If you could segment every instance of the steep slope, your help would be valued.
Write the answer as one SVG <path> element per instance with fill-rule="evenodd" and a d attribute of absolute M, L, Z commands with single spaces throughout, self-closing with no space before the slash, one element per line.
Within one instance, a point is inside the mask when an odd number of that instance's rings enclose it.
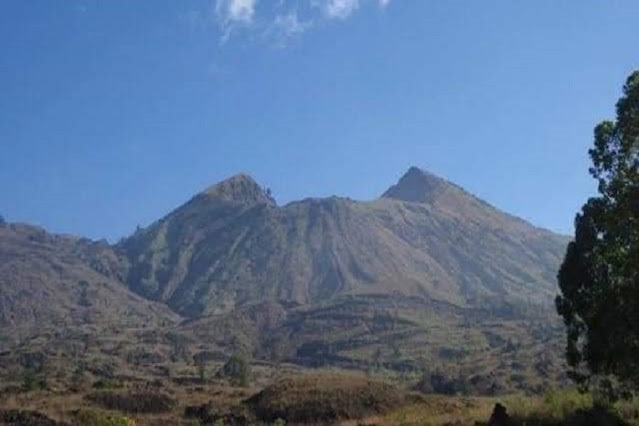
<path fill-rule="evenodd" d="M 166 325 L 175 323 L 179 317 L 164 306 L 146 300 L 130 291 L 120 282 L 125 266 L 108 245 L 77 238 L 49 234 L 40 228 L 19 224 L 0 225 L 0 336 L 4 339 L 18 340 L 24 336 L 49 330 L 59 331 L 71 327 L 94 325 L 99 328 L 118 327 L 132 327 Z"/>
<path fill-rule="evenodd" d="M 178 312 L 191 316 L 227 312 L 245 305 L 268 300 L 289 302 L 300 305 L 317 303 L 347 295 L 401 295 L 443 301 L 461 307 L 512 303 L 550 303 L 554 291 L 554 277 L 567 239 L 539 229 L 519 219 L 503 213 L 452 184 L 418 169 L 412 168 L 378 200 L 362 202 L 341 198 L 307 199 L 278 207 L 249 176 L 239 175 L 212 187 L 159 221 L 123 242 L 120 247 L 132 263 L 126 282 L 138 293 L 167 303 Z"/>

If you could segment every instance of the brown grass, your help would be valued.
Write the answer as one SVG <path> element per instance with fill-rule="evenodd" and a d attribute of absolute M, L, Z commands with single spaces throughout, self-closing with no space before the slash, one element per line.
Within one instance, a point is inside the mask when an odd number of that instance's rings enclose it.
<path fill-rule="evenodd" d="M 331 423 L 338 420 L 355 419 L 386 413 L 399 408 L 408 401 L 405 392 L 394 386 L 386 383 L 370 380 L 358 375 L 344 374 L 307 374 L 281 380 L 265 389 L 247 401 L 261 420 L 272 422 L 279 418 L 283 419 L 290 423 Z"/>

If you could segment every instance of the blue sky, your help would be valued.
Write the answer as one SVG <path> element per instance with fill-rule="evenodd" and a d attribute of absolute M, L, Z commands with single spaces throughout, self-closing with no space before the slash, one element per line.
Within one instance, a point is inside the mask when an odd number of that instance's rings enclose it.
<path fill-rule="evenodd" d="M 639 3 L 635 0 L 546 0 L 524 1 L 500 0 L 198 0 L 66 0 L 3 0 L 0 7 L 0 213 L 9 220 L 36 223 L 54 231 L 115 240 L 155 220 L 212 183 L 239 172 L 246 172 L 271 189 L 279 203 L 310 196 L 340 195 L 363 200 L 377 197 L 413 164 L 450 179 L 502 209 L 553 230 L 571 233 L 574 214 L 596 187 L 587 172 L 593 126 L 602 119 L 612 117 L 625 78 L 639 66 Z"/>

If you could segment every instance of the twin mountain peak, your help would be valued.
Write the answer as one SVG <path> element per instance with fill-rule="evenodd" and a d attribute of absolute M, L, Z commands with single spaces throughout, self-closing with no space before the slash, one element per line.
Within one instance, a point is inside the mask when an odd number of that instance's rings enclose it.
<path fill-rule="evenodd" d="M 502 212 L 450 182 L 412 166 L 398 182 L 376 200 L 356 201 L 345 198 L 307 199 L 277 206 L 269 191 L 245 174 L 239 174 L 210 187 L 160 220 L 119 243 L 115 248 L 127 258 L 126 284 L 138 294 L 164 303 L 180 314 L 192 316 L 222 312 L 266 300 L 306 305 L 340 297 L 362 295 L 396 295 L 442 301 L 460 307 L 476 305 L 485 299 L 534 301 L 550 304 L 555 293 L 555 275 L 565 248 L 566 238 L 533 226 L 520 219 Z"/>
<path fill-rule="evenodd" d="M 449 191 L 463 197 L 473 197 L 453 184 L 433 174 L 413 166 L 402 176 L 398 182 L 382 194 L 381 198 L 392 199 L 410 202 L 433 202 L 440 195 Z M 245 173 L 240 173 L 209 187 L 200 193 L 198 197 L 210 199 L 218 199 L 248 204 L 257 203 L 269 204 L 274 206 L 275 202 L 269 190 L 257 182 L 249 175 Z"/>
<path fill-rule="evenodd" d="M 45 347 L 92 347 L 91 360 L 104 356 L 97 345 L 78 342 L 88 331 L 108 342 L 110 354 L 115 341 L 147 343 L 145 353 L 168 353 L 174 342 L 185 342 L 202 353 L 246 352 L 267 360 L 290 360 L 301 363 L 334 362 L 367 365 L 371 353 L 382 353 L 385 366 L 398 364 L 403 369 L 407 362 L 393 354 L 403 352 L 414 368 L 443 350 L 466 353 L 470 339 L 478 349 L 467 358 L 468 367 L 476 371 L 476 354 L 489 354 L 489 359 L 498 351 L 509 362 L 541 359 L 529 349 L 539 341 L 532 333 L 546 333 L 556 291 L 555 277 L 568 240 L 498 210 L 454 184 L 413 167 L 394 185 L 375 200 L 357 201 L 345 198 L 306 199 L 278 206 L 265 188 L 243 173 L 213 185 L 167 215 L 116 244 L 47 233 L 44 229 L 22 224 L 0 224 L 0 351 L 38 340 Z M 502 341 L 498 333 L 505 330 L 523 341 L 516 359 L 511 350 L 485 349 Z M 129 359 L 131 352 L 123 350 L 116 355 Z M 546 357 L 547 345 L 538 348 Z"/>

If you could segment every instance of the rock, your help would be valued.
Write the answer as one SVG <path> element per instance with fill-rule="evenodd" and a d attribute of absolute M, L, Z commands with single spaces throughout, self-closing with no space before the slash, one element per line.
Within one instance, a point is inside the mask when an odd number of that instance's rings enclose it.
<path fill-rule="evenodd" d="M 499 403 L 496 403 L 492 414 L 489 421 L 488 426 L 511 426 L 512 424 L 510 416 L 508 415 L 506 407 Z"/>

